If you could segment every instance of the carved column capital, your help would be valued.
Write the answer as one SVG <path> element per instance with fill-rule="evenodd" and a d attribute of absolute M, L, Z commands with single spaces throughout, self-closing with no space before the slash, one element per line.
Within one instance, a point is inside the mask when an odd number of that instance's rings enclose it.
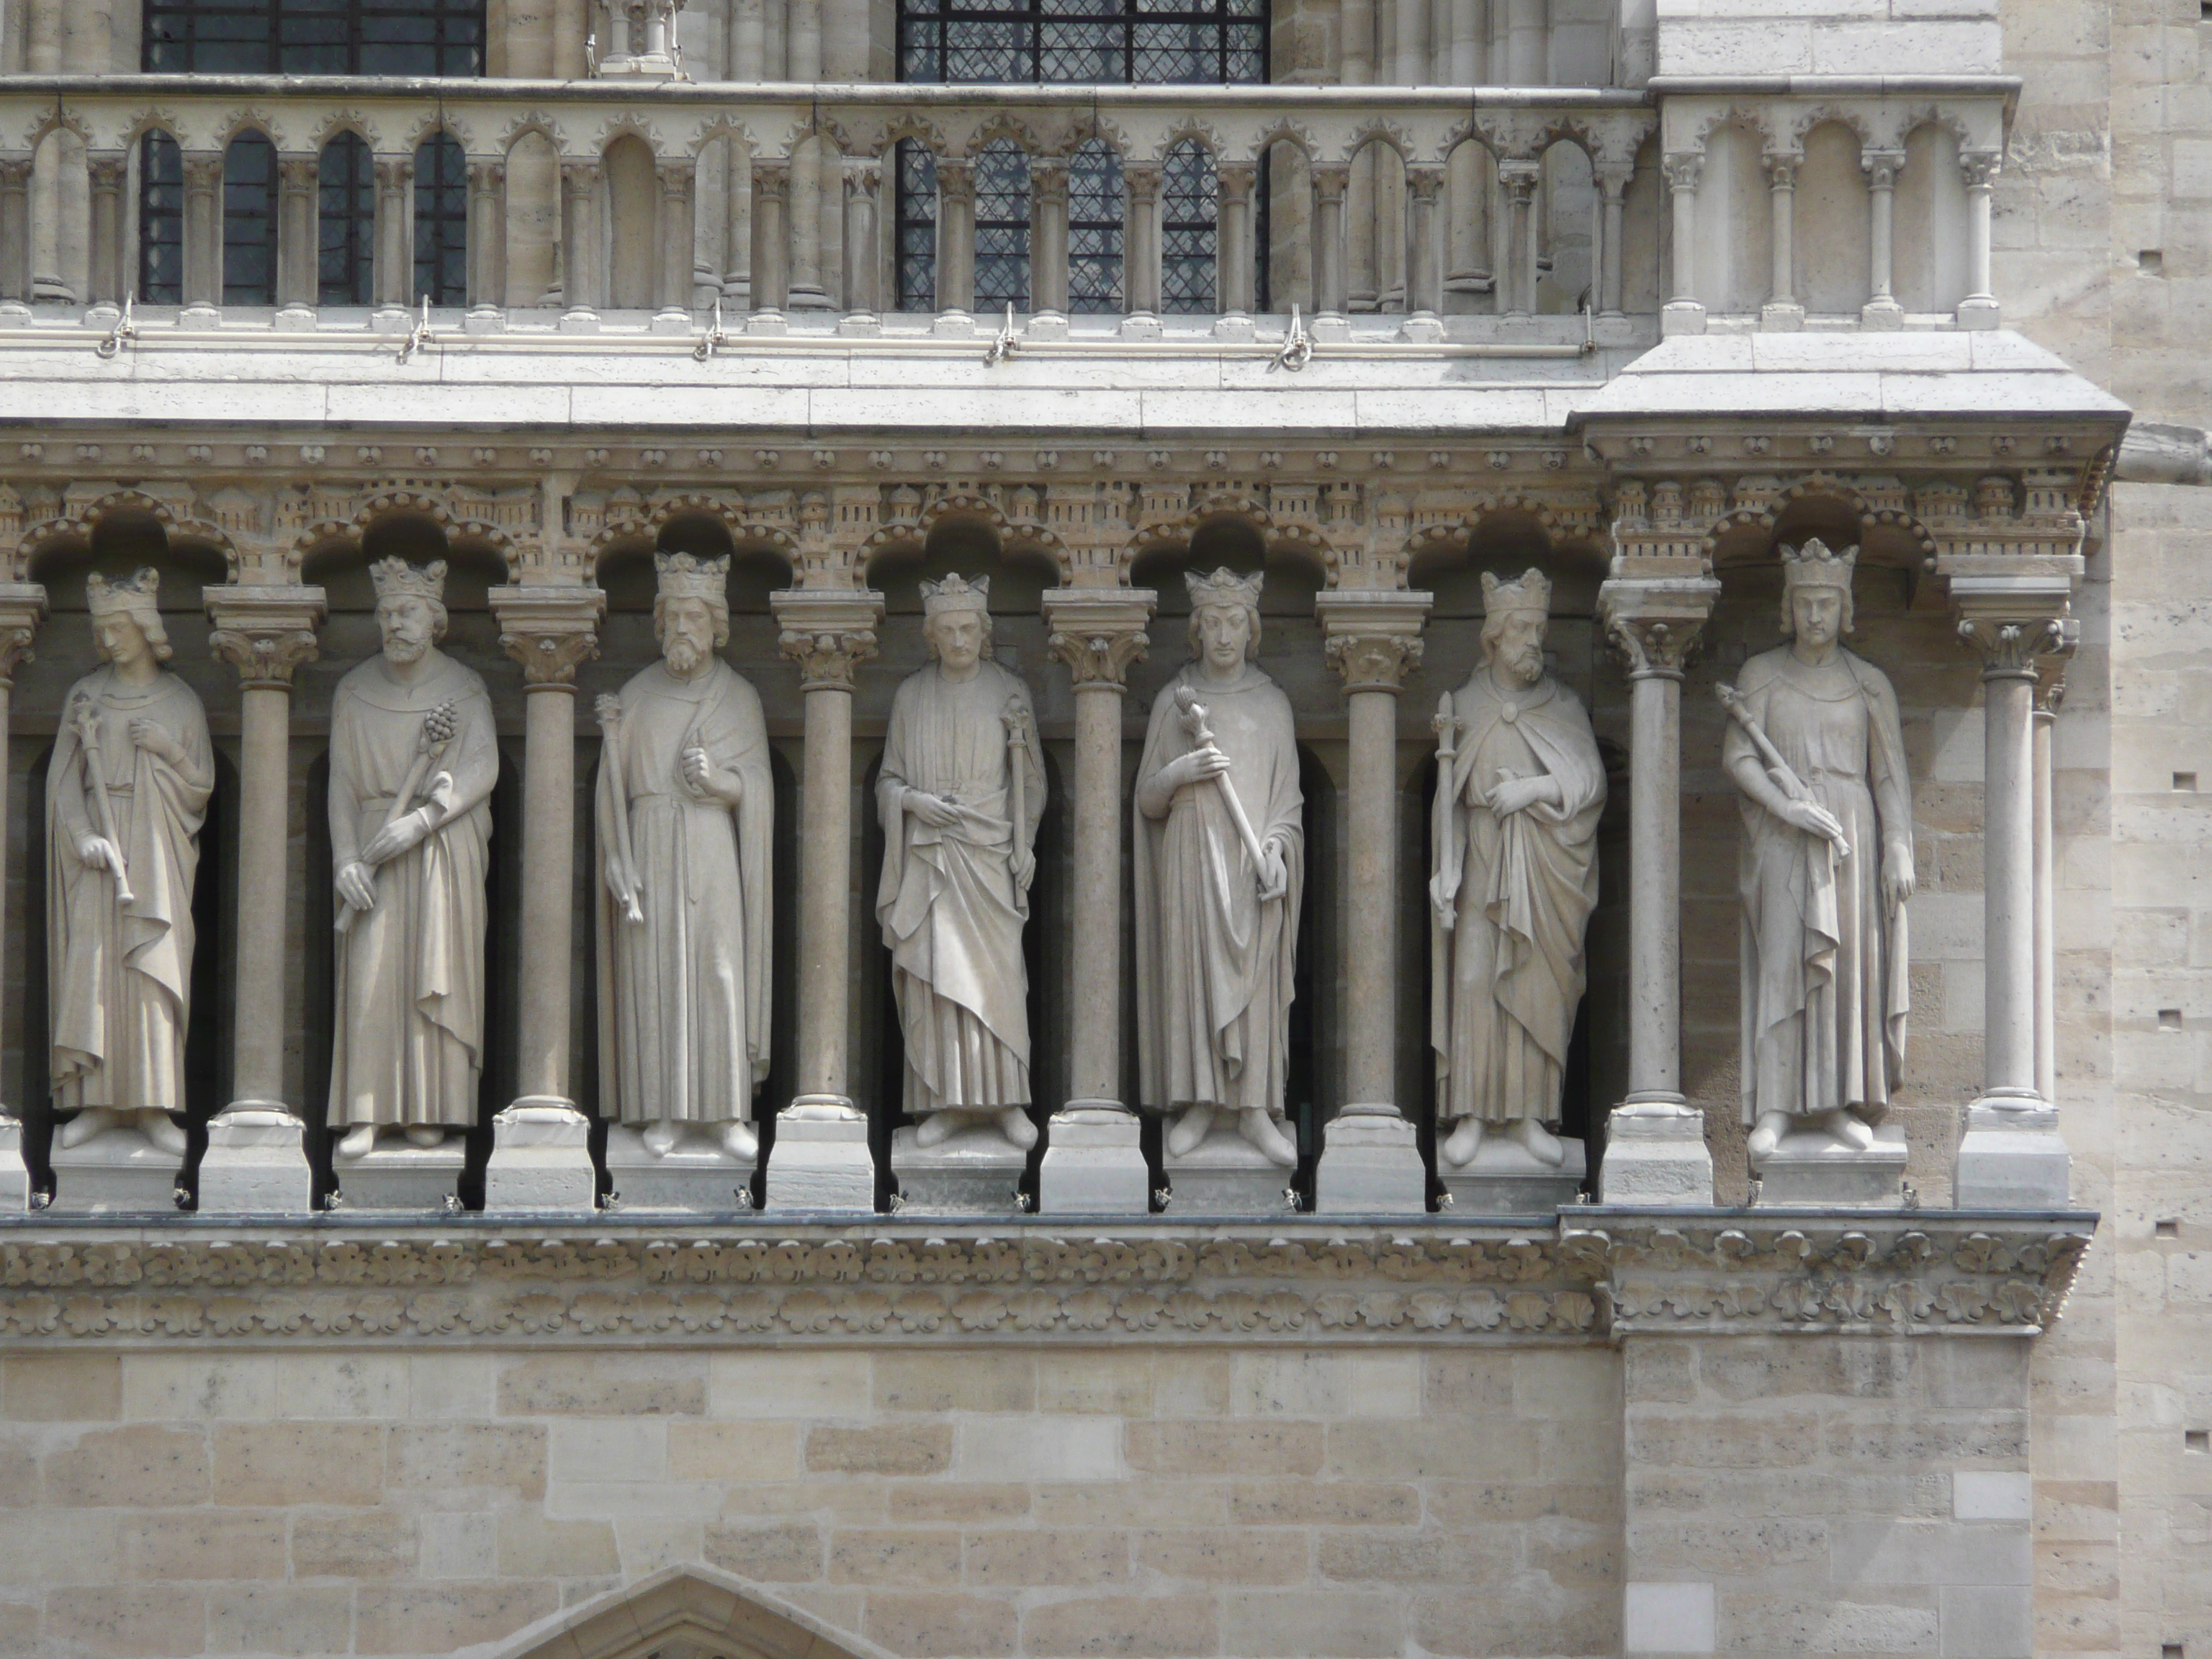
<path fill-rule="evenodd" d="M 1707 577 L 1616 578 L 1607 580 L 1600 589 L 1598 611 L 1607 638 L 1623 661 L 1632 680 L 1650 678 L 1679 679 L 1721 590 L 1717 580 Z"/>
<path fill-rule="evenodd" d="M 1219 164 L 1217 168 L 1218 200 L 1225 204 L 1240 204 L 1249 200 L 1255 184 L 1257 169 L 1255 164 L 1231 162 Z M 1436 173 L 1440 180 L 1442 169 L 1427 169 Z"/>
<path fill-rule="evenodd" d="M 787 158 L 763 157 L 752 161 L 752 183 L 756 194 L 766 199 L 780 202 L 788 201 L 792 161 Z"/>
<path fill-rule="evenodd" d="M 1868 176 L 1870 188 L 1880 190 L 1893 189 L 1906 161 L 1905 152 L 1901 149 L 1866 149 L 1862 151 L 1860 161 L 1862 168 Z"/>
<path fill-rule="evenodd" d="M 1325 656 L 1331 668 L 1344 678 L 1346 692 L 1377 691 L 1397 693 L 1406 673 L 1422 660 L 1422 629 L 1433 601 L 1430 592 L 1402 590 L 1333 589 L 1317 593 L 1316 605 L 1325 637 Z"/>
<path fill-rule="evenodd" d="M 210 638 L 210 652 L 238 670 L 242 688 L 289 690 L 295 669 L 319 656 L 318 629 L 326 612 L 321 587 L 283 584 L 226 586 L 205 590 L 204 605 L 213 627 Z"/>
<path fill-rule="evenodd" d="M 1985 616 L 1961 616 L 1956 625 L 1960 639 L 1982 658 L 1984 681 L 2018 678 L 2039 682 L 2041 659 L 2071 654 L 2079 640 L 2079 622 L 2069 617 L 2040 617 L 2015 619 Z"/>
<path fill-rule="evenodd" d="M 2070 616 L 2070 602 L 2082 562 L 2078 554 L 1939 556 L 1938 570 L 1948 576 L 1959 639 L 1982 657 L 1984 679 L 2038 678 L 2040 658 L 2070 656 L 2079 639 L 2079 623 Z"/>
<path fill-rule="evenodd" d="M 1348 188 L 1350 167 L 1343 165 L 1319 165 L 1310 169 L 1316 203 L 1326 205 L 1341 204 Z"/>
<path fill-rule="evenodd" d="M 1507 160 L 1498 162 L 1497 172 L 1499 183 L 1510 203 L 1516 206 L 1526 205 L 1530 202 L 1541 177 L 1541 162 L 1533 160 Z"/>
<path fill-rule="evenodd" d="M 1662 160 L 1662 170 L 1670 191 L 1695 192 L 1699 187 L 1705 158 L 1702 151 L 1669 153 Z"/>
<path fill-rule="evenodd" d="M 1042 597 L 1042 611 L 1050 631 L 1047 655 L 1066 665 L 1077 691 L 1090 688 L 1125 689 L 1127 668 L 1146 658 L 1149 648 L 1147 626 L 1157 597 L 1151 590 L 1063 588 L 1048 591 Z"/>
<path fill-rule="evenodd" d="M 1158 198 L 1162 181 L 1162 169 L 1157 166 L 1146 164 L 1125 167 L 1124 180 L 1127 200 L 1132 210 L 1152 204 Z"/>
<path fill-rule="evenodd" d="M 35 635 L 47 612 L 46 591 L 42 585 L 28 583 L 0 583 L 0 691 L 11 685 L 16 667 L 35 658 L 32 647 Z"/>
<path fill-rule="evenodd" d="M 486 600 L 501 625 L 500 647 L 522 666 L 526 692 L 552 689 L 572 690 L 578 665 L 599 656 L 598 623 L 605 608 L 605 593 L 595 586 L 558 585 L 512 585 L 489 588 Z"/>
<path fill-rule="evenodd" d="M 827 592 L 791 589 L 770 595 L 771 609 L 781 627 L 779 650 L 799 665 L 802 690 L 835 690 L 850 692 L 858 665 L 877 655 L 877 627 L 884 613 L 882 594 L 867 589 Z"/>

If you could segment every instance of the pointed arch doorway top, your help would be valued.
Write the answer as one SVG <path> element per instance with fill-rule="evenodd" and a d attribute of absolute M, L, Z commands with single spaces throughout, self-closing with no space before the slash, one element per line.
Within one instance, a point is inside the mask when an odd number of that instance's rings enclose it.
<path fill-rule="evenodd" d="M 700 1564 L 666 1568 L 540 1621 L 500 1643 L 473 1651 L 483 1659 L 896 1659 L 885 1650 L 854 1635 L 836 1631 L 740 1578 Z"/>

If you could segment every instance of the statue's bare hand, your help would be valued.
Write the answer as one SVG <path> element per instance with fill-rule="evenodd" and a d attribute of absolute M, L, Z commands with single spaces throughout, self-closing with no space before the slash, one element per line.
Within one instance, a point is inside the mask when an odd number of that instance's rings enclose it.
<path fill-rule="evenodd" d="M 417 809 L 402 815 L 377 833 L 362 850 L 361 861 L 373 866 L 404 854 L 421 842 L 430 833 L 431 824 L 425 809 Z"/>
<path fill-rule="evenodd" d="M 679 763 L 686 786 L 700 799 L 716 799 L 733 806 L 737 805 L 742 792 L 741 781 L 736 775 L 721 771 L 714 766 L 704 749 L 695 745 L 684 750 Z"/>
<path fill-rule="evenodd" d="M 1826 809 L 1810 800 L 1791 800 L 1785 805 L 1783 814 L 1785 822 L 1805 833 L 1840 844 L 1845 842 L 1845 833 L 1839 820 Z"/>
<path fill-rule="evenodd" d="M 359 860 L 353 860 L 342 866 L 337 872 L 336 885 L 339 895 L 344 902 L 355 910 L 365 911 L 374 907 L 374 891 L 373 877 L 368 866 Z"/>
<path fill-rule="evenodd" d="M 1171 787 L 1176 788 L 1226 775 L 1231 770 L 1232 762 L 1217 747 L 1210 746 L 1189 751 L 1170 763 L 1165 769 L 1171 781 Z"/>
<path fill-rule="evenodd" d="M 1036 860 L 1032 851 L 1017 844 L 1012 853 L 1010 862 L 1011 872 L 1018 889 L 1026 891 L 1032 884 L 1036 870 Z"/>
<path fill-rule="evenodd" d="M 944 798 L 925 791 L 909 788 L 904 799 L 905 809 L 922 824 L 933 828 L 946 828 L 957 823 L 961 816 L 955 805 Z"/>
<path fill-rule="evenodd" d="M 638 877 L 617 854 L 610 853 L 605 864 L 605 880 L 611 892 L 626 910 L 635 908 L 642 896 L 642 884 Z"/>
<path fill-rule="evenodd" d="M 1885 848 L 1881 875 L 1881 885 L 1886 908 L 1895 909 L 1909 902 L 1917 891 L 1917 872 L 1913 854 L 1910 843 L 1893 843 Z"/>
<path fill-rule="evenodd" d="M 1494 786 L 1486 796 L 1486 804 L 1496 816 L 1504 817 L 1525 810 L 1546 796 L 1550 779 L 1540 774 L 1534 777 L 1507 779 Z"/>
<path fill-rule="evenodd" d="M 1284 897 L 1287 892 L 1288 880 L 1287 863 L 1283 845 L 1279 841 L 1272 838 L 1262 844 L 1263 861 L 1260 881 L 1259 897 L 1264 902 Z"/>
<path fill-rule="evenodd" d="M 120 861 L 116 848 L 103 837 L 95 834 L 88 834 L 78 838 L 76 844 L 76 850 L 79 861 L 88 868 L 112 870 L 118 867 Z"/>
<path fill-rule="evenodd" d="M 149 751 L 173 764 L 180 764 L 185 758 L 180 746 L 171 733 L 158 723 L 143 715 L 131 718 L 127 726 L 128 734 L 135 745 Z"/>

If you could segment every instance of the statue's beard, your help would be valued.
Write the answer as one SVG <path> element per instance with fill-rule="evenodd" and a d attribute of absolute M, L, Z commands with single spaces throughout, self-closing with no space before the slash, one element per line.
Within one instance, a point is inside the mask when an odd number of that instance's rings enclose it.
<path fill-rule="evenodd" d="M 1534 647 L 1522 647 L 1502 658 L 1501 664 L 1507 676 L 1522 685 L 1533 685 L 1541 675 L 1543 662 L 1541 649 Z"/>
<path fill-rule="evenodd" d="M 428 641 L 395 635 L 384 641 L 384 652 L 388 659 L 399 665 L 408 665 L 420 660 L 428 647 Z"/>
<path fill-rule="evenodd" d="M 671 670 L 679 676 L 688 676 L 696 669 L 703 657 L 701 648 L 687 638 L 677 635 L 669 638 L 665 646 L 665 659 Z"/>

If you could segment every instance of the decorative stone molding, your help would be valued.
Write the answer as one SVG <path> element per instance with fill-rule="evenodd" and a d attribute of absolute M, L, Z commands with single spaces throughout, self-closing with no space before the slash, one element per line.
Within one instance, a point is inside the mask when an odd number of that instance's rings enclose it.
<path fill-rule="evenodd" d="M 1680 679 L 1720 592 L 1720 583 L 1709 576 L 1650 579 L 1613 578 L 1601 586 L 1598 610 L 1607 640 L 1623 662 L 1632 680 L 1652 678 Z"/>
<path fill-rule="evenodd" d="M 1149 653 L 1147 625 L 1154 604 L 1150 592 L 1120 588 L 1101 589 L 1062 588 L 1046 592 L 1042 605 L 1048 629 L 1048 656 L 1066 665 L 1079 691 L 1089 686 L 1125 687 L 1127 669 Z"/>
<path fill-rule="evenodd" d="M 237 669 L 243 687 L 289 690 L 295 671 L 319 656 L 318 629 L 326 612 L 321 587 L 271 585 L 210 587 L 204 591 L 205 607 L 213 626 L 209 640 L 211 653 Z"/>
<path fill-rule="evenodd" d="M 1324 652 L 1330 667 L 1343 678 L 1346 694 L 1371 690 L 1395 693 L 1401 689 L 1405 674 L 1420 662 L 1423 653 L 1422 629 L 1434 599 L 1426 592 L 1331 589 L 1316 595 L 1316 604 L 1325 636 Z"/>
<path fill-rule="evenodd" d="M 706 1225 L 674 1237 L 610 1218 L 512 1238 L 487 1225 L 319 1227 L 165 1238 L 154 1230 L 13 1226 L 0 1246 L 0 1324 L 15 1341 L 296 1341 L 501 1338 L 617 1343 L 761 1334 L 819 1339 L 1100 1340 L 1352 1341 L 1804 1332 L 2033 1334 L 2056 1318 L 2094 1224 L 2085 1215 L 1994 1224 L 1933 1212 L 1862 1218 L 1720 1214 L 1692 1218 L 1592 1211 L 1541 1230 L 1359 1231 L 1285 1220 L 1248 1231 L 1125 1224 L 1073 1238 L 1030 1225 L 966 1237 L 886 1218 L 854 1229 L 798 1224 L 765 1237 Z"/>
<path fill-rule="evenodd" d="M 802 689 L 852 690 L 856 666 L 877 654 L 876 629 L 884 613 L 882 594 L 866 590 L 827 592 L 791 588 L 770 595 L 772 611 L 781 629 L 778 645 L 782 654 L 799 664 Z"/>
<path fill-rule="evenodd" d="M 598 587 L 517 585 L 493 587 L 487 592 L 487 603 L 501 624 L 500 647 L 522 665 L 526 690 L 573 687 L 578 665 L 598 658 L 599 648 L 596 626 L 605 608 L 605 594 Z"/>

